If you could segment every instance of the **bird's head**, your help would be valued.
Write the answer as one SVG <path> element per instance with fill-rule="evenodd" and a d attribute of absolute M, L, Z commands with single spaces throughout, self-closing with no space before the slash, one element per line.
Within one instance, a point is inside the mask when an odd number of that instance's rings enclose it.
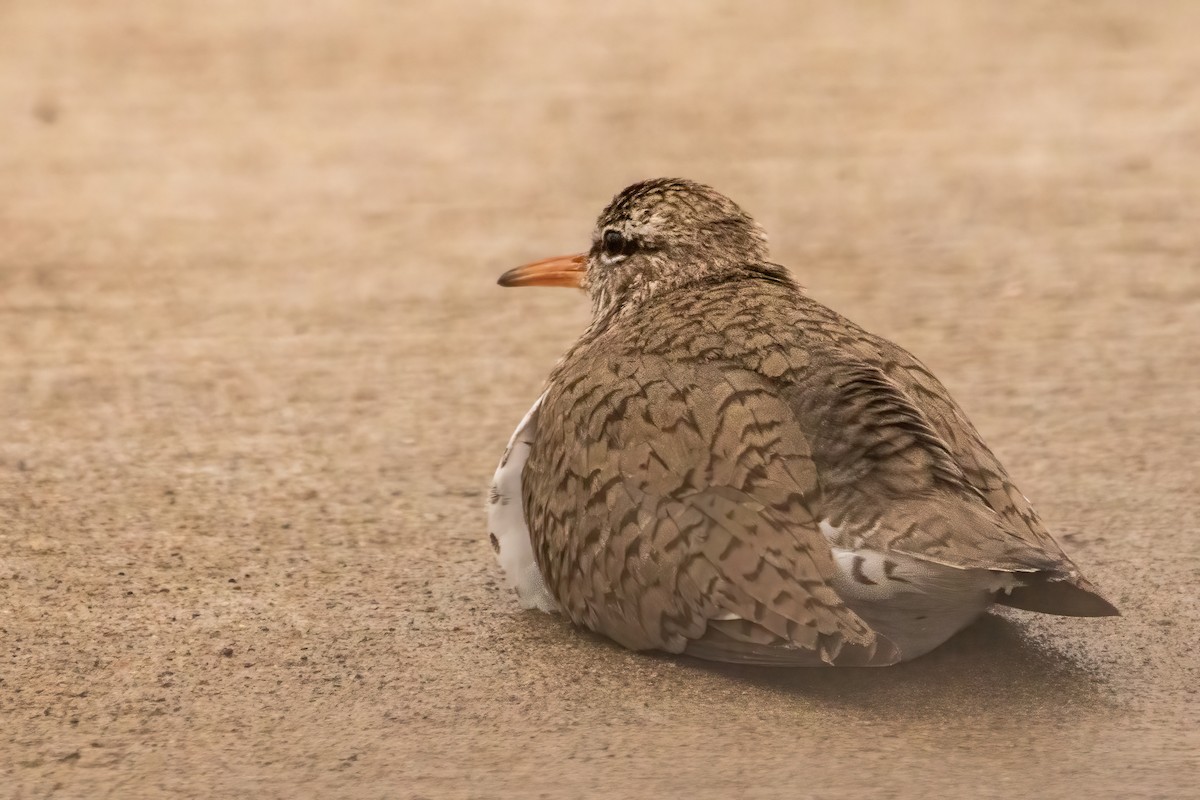
<path fill-rule="evenodd" d="M 499 280 L 501 286 L 559 286 L 584 288 L 590 295 L 596 317 L 639 304 L 658 291 L 715 278 L 748 265 L 766 265 L 768 253 L 765 233 L 739 206 L 710 187 L 685 179 L 656 179 L 636 183 L 621 191 L 599 215 L 588 252 L 538 261 L 506 272 Z"/>

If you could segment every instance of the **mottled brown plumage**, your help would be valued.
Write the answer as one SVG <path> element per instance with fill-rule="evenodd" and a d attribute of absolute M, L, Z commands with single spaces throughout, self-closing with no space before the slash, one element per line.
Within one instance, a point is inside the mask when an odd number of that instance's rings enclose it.
<path fill-rule="evenodd" d="M 1070 562 L 941 383 L 907 351 L 865 331 L 802 293 L 783 268 L 768 262 L 765 235 L 738 206 L 708 187 L 682 180 L 655 180 L 625 189 L 601 215 L 588 256 L 549 261 L 505 275 L 502 284 L 583 284 L 593 300 L 594 322 L 553 371 L 528 431 L 528 456 L 520 476 L 520 497 L 534 557 L 549 594 L 570 619 L 634 649 L 660 649 L 722 660 L 769 664 L 886 664 L 921 654 L 967 623 L 992 600 L 1038 611 L 1092 616 L 1116 613 Z"/>

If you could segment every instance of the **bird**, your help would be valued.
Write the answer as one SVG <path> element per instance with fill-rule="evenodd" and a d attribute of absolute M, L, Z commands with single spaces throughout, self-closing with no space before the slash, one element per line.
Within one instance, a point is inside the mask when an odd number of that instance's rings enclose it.
<path fill-rule="evenodd" d="M 551 371 L 543 391 L 513 433 L 494 476 L 488 507 L 489 540 L 521 606 L 556 613 L 631 650 L 654 650 L 737 664 L 784 667 L 885 666 L 922 657 L 978 618 L 994 603 L 1048 614 L 1094 617 L 1120 614 L 1062 550 L 965 414 L 928 367 L 901 347 L 860 327 L 808 295 L 785 268 L 770 261 L 765 232 L 739 205 L 707 185 L 678 177 L 638 181 L 617 194 L 598 217 L 588 252 L 537 261 L 503 273 L 499 285 L 578 287 L 591 299 L 592 322 Z"/>

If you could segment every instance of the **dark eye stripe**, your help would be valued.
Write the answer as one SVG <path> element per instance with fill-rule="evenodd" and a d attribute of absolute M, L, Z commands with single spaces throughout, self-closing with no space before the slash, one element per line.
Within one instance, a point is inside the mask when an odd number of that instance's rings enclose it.
<path fill-rule="evenodd" d="M 635 239 L 627 238 L 618 231 L 609 229 L 603 233 L 601 245 L 603 253 L 608 257 L 625 256 L 633 254 L 639 248 Z"/>

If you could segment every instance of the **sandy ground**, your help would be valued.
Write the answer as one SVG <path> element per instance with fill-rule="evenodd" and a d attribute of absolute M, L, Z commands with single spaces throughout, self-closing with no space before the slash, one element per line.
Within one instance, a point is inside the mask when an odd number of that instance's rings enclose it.
<path fill-rule="evenodd" d="M 315 797 L 1192 797 L 1200 772 L 1198 462 L 1200 414 L 1200 6 L 1194 3 L 878 3 L 546 4 L 319 2 L 100 3 L 10 0 L 0 6 L 0 798 Z M 484 490 L 508 434 L 587 317 L 574 292 L 499 290 L 494 277 L 521 261 L 580 248 L 606 199 L 631 180 L 667 173 L 706 180 L 739 200 L 772 232 L 774 252 L 817 297 L 920 354 L 953 390 L 1075 558 L 1126 614 L 1117 620 L 1073 620 L 1018 613 L 988 618 L 928 658 L 890 670 L 769 672 L 627 653 L 543 615 L 519 612 L 494 563 L 483 524 Z"/>

